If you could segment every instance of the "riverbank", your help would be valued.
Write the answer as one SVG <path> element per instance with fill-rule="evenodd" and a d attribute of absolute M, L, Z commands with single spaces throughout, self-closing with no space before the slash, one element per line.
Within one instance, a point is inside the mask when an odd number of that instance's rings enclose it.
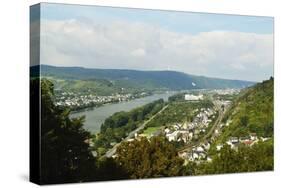
<path fill-rule="evenodd" d="M 95 104 L 91 106 L 84 107 L 80 107 L 76 109 L 72 109 L 71 112 L 71 114 L 73 114 L 86 111 L 90 110 L 94 110 L 95 108 L 99 108 L 99 107 L 107 105 L 120 103 L 125 102 L 126 102 L 137 99 L 142 98 L 153 95 L 154 94 L 150 94 L 148 95 L 147 95 L 140 97 L 131 98 L 127 100 L 121 101 L 115 101 L 103 103 Z"/>
<path fill-rule="evenodd" d="M 169 96 L 170 96 L 176 93 L 174 92 L 165 92 L 167 93 L 155 94 L 149 96 L 136 99 L 128 101 L 125 101 L 117 103 L 113 103 L 100 106 L 91 110 L 77 112 L 75 113 L 71 113 L 71 117 L 74 117 L 85 116 L 84 128 L 94 134 L 98 133 L 100 131 L 100 127 L 106 118 L 107 118 L 117 112 L 124 111 L 129 111 L 133 109 L 144 105 L 154 101 L 162 98 L 166 101 L 167 101 Z"/>

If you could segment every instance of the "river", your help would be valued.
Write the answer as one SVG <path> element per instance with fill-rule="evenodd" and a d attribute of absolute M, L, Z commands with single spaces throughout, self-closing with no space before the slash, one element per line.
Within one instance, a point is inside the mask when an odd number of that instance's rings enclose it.
<path fill-rule="evenodd" d="M 167 101 L 169 96 L 170 96 L 176 93 L 174 92 L 168 92 L 160 94 L 156 94 L 149 96 L 132 100 L 124 102 L 109 104 L 104 105 L 90 110 L 87 110 L 75 113 L 72 114 L 71 117 L 85 116 L 85 119 L 84 128 L 92 133 L 96 133 L 100 131 L 100 127 L 106 118 L 112 115 L 117 112 L 122 111 L 129 111 L 133 109 L 144 105 L 154 101 L 162 98 L 166 101 Z"/>

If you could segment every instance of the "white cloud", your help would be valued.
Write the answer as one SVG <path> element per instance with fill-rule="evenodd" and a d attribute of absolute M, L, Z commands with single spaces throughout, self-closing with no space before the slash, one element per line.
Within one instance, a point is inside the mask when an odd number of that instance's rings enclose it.
<path fill-rule="evenodd" d="M 140 48 L 136 49 L 131 52 L 132 56 L 138 57 L 142 57 L 146 55 L 146 51 L 144 49 Z"/>
<path fill-rule="evenodd" d="M 154 70 L 163 70 L 169 67 L 173 70 L 183 71 L 191 74 L 195 74 L 218 77 L 239 79 L 256 80 L 264 79 L 273 74 L 273 34 L 262 34 L 222 31 L 203 32 L 194 35 L 186 33 L 172 32 L 156 26 L 147 24 L 123 22 L 115 22 L 111 23 L 97 24 L 87 21 L 67 20 L 69 21 L 58 21 L 42 20 L 41 39 L 41 63 L 59 66 L 79 66 L 99 68 L 116 68 Z"/>

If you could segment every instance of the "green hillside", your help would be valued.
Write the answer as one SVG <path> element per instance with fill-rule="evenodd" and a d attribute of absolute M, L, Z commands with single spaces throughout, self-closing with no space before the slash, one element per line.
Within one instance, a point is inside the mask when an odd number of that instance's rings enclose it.
<path fill-rule="evenodd" d="M 93 69 L 78 67 L 59 67 L 44 65 L 39 66 L 31 67 L 31 75 L 38 73 L 38 69 L 40 69 L 41 76 L 47 77 L 51 77 L 64 80 L 107 80 L 114 84 L 114 86 L 121 88 L 142 88 L 148 90 L 162 89 L 171 90 L 198 89 L 206 89 L 229 88 L 242 88 L 247 87 L 254 84 L 254 82 L 245 81 L 239 80 L 233 80 L 214 78 L 193 75 L 180 72 L 172 71 L 144 71 L 132 70 L 110 69 Z"/>
<path fill-rule="evenodd" d="M 51 81 L 52 81 L 54 85 L 56 90 L 66 91 L 68 92 L 72 92 L 89 93 L 99 95 L 110 95 L 114 93 L 123 93 L 121 92 L 129 93 L 133 93 L 137 90 L 136 89 L 132 87 L 125 87 L 127 88 L 122 90 L 122 87 L 118 85 L 113 82 L 103 79 L 97 79 L 81 80 L 63 79 L 55 77 L 45 77 L 47 78 Z"/>
<path fill-rule="evenodd" d="M 238 98 L 234 102 L 233 106 L 228 112 L 224 120 L 226 124 L 228 119 L 229 126 L 226 127 L 218 140 L 224 141 L 231 136 L 246 136 L 250 133 L 256 133 L 260 137 L 273 137 L 274 113 L 274 103 L 273 99 L 274 87 L 274 81 L 272 77 L 270 79 L 257 84 L 254 86 L 244 90 Z"/>

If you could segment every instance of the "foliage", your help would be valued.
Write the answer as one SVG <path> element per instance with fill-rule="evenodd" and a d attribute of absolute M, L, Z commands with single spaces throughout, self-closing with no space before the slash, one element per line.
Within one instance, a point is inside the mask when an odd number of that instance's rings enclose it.
<path fill-rule="evenodd" d="M 147 128 L 141 133 L 147 136 L 149 136 L 156 132 L 160 131 L 164 129 L 164 127 L 149 127 Z"/>
<path fill-rule="evenodd" d="M 250 133 L 256 133 L 258 136 L 269 137 L 273 136 L 273 127 L 274 121 L 273 114 L 274 116 L 273 109 L 274 105 L 273 100 L 273 77 L 272 79 L 257 84 L 253 87 L 248 88 L 244 90 L 240 96 L 234 101 L 232 107 L 228 112 L 225 118 L 224 117 L 224 122 L 229 119 L 232 121 L 229 126 L 224 129 L 222 134 L 220 138 L 221 141 L 225 141 L 229 136 L 246 136 Z"/>
<path fill-rule="evenodd" d="M 99 134 L 97 136 L 95 140 L 95 147 L 93 148 L 97 149 L 100 148 L 99 150 L 100 152 L 102 147 L 106 149 L 112 147 L 112 144 L 115 143 L 119 142 L 124 138 L 132 131 L 142 124 L 144 120 L 148 119 L 162 109 L 165 103 L 164 103 L 163 99 L 161 99 L 148 104 L 147 104 L 143 106 L 132 110 L 128 112 L 123 112 L 125 111 L 118 112 L 107 118 L 101 126 L 101 130 Z M 102 153 L 106 152 L 105 151 L 104 149 Z"/>
<path fill-rule="evenodd" d="M 120 145 L 117 149 L 117 155 L 116 160 L 119 165 L 124 169 L 126 169 L 130 176 L 130 178 L 143 178 L 160 177 L 179 176 L 182 172 L 182 166 L 184 161 L 177 156 L 177 152 L 175 148 L 163 137 L 153 137 L 149 140 L 143 137 L 139 140 L 135 140 L 131 142 L 125 142 Z"/>
<path fill-rule="evenodd" d="M 52 99 L 53 95 L 53 85 L 50 81 L 43 79 L 41 82 L 41 150 L 41 170 L 42 183 L 57 183 L 70 182 L 87 181 L 91 178 L 89 172 L 94 170 L 95 161 L 91 154 L 85 141 L 91 135 L 83 129 L 83 118 L 69 119 L 69 110 L 65 109 L 65 110 L 57 108 L 53 103 Z M 39 82 L 39 79 L 31 81 L 31 87 L 37 82 Z"/>
<path fill-rule="evenodd" d="M 169 102 L 182 101 L 184 101 L 184 93 L 177 93 L 177 94 L 170 96 L 168 99 Z"/>
<path fill-rule="evenodd" d="M 273 163 L 274 165 L 273 156 L 273 142 L 271 139 L 270 141 L 257 143 L 251 147 L 243 145 L 239 146 L 238 150 L 231 149 L 230 146 L 226 145 L 214 156 L 212 162 L 203 163 L 195 167 L 193 165 L 193 170 L 188 170 L 189 173 L 191 171 L 197 175 L 199 174 L 203 175 L 204 174 L 209 174 L 230 173 L 245 172 L 264 171 L 273 170 Z"/>
<path fill-rule="evenodd" d="M 97 161 L 97 169 L 96 171 L 98 172 L 95 177 L 95 180 L 102 181 L 127 179 L 129 178 L 129 175 L 126 170 L 121 167 L 113 158 L 101 158 L 101 159 Z"/>

